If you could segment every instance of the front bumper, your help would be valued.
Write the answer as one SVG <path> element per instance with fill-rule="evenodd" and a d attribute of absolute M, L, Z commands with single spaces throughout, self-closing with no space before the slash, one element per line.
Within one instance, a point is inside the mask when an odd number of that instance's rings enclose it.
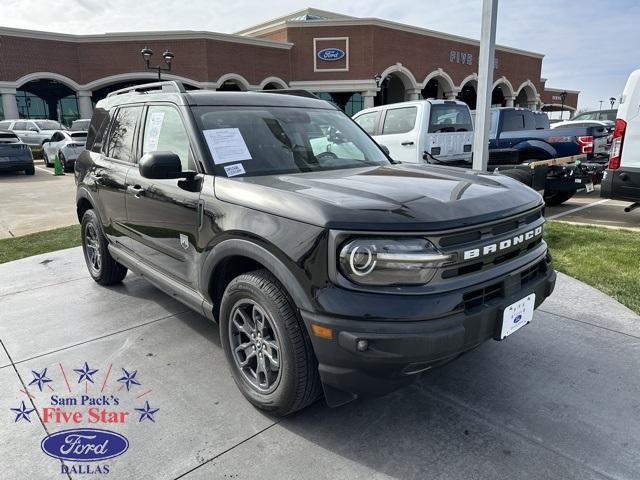
<path fill-rule="evenodd" d="M 551 294 L 555 286 L 556 274 L 552 267 L 550 258 L 546 256 L 534 263 L 512 272 L 508 276 L 458 291 L 429 296 L 424 301 L 456 305 L 448 314 L 416 321 L 366 320 L 328 316 L 306 311 L 300 311 L 308 331 L 312 332 L 311 323 L 332 329 L 333 335 L 331 339 L 319 338 L 310 333 L 328 405 L 337 406 L 361 396 L 374 396 L 383 395 L 412 382 L 420 372 L 445 363 L 488 340 L 498 336 L 504 308 L 532 293 L 536 295 L 536 308 Z M 399 295 L 383 295 L 401 312 L 406 297 Z M 365 351 L 358 351 L 359 340 L 366 340 L 368 345 Z"/>

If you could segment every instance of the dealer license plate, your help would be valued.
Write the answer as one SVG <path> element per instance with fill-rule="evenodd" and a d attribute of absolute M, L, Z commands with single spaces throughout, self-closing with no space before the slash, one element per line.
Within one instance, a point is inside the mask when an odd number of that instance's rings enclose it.
<path fill-rule="evenodd" d="M 503 313 L 502 327 L 501 328 L 500 339 L 503 339 L 510 335 L 528 323 L 533 319 L 533 315 L 535 304 L 535 294 L 531 294 L 526 297 L 506 307 Z"/>
<path fill-rule="evenodd" d="M 594 187 L 593 183 L 590 182 L 585 184 L 586 192 L 589 193 L 594 191 Z"/>

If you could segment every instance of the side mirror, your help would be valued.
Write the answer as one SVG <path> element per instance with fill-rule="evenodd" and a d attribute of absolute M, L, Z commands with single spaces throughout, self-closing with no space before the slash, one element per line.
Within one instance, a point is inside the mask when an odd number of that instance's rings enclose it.
<path fill-rule="evenodd" d="M 155 179 L 168 179 L 185 178 L 187 175 L 182 172 L 182 167 L 180 159 L 176 154 L 166 151 L 157 151 L 144 154 L 139 162 L 139 170 L 141 175 L 146 178 Z"/>
<path fill-rule="evenodd" d="M 34 127 L 30 127 L 29 130 L 30 131 L 34 132 L 38 132 L 39 131 L 38 128 Z"/>

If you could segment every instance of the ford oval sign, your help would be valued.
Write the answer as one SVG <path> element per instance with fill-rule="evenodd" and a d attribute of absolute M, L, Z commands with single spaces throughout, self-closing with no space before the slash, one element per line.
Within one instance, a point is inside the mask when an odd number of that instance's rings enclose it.
<path fill-rule="evenodd" d="M 518 315 L 513 319 L 513 323 L 515 324 L 519 323 L 522 319 L 522 315 L 520 314 Z"/>
<path fill-rule="evenodd" d="M 325 61 L 336 61 L 341 59 L 345 57 L 345 52 L 338 48 L 324 48 L 317 53 L 318 58 Z"/>
<path fill-rule="evenodd" d="M 118 456 L 126 452 L 129 446 L 128 440 L 121 434 L 106 430 L 87 428 L 79 428 L 59 431 L 46 436 L 41 443 L 42 450 L 49 456 L 63 460 L 82 462 L 102 461 Z"/>

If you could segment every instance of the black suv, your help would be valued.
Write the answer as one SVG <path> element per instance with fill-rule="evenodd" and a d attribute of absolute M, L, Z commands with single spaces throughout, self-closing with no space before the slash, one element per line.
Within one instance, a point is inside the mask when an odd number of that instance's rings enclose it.
<path fill-rule="evenodd" d="M 164 82 L 115 91 L 97 105 L 91 123 L 86 149 L 75 163 L 78 218 L 81 222 L 84 254 L 90 275 L 103 286 L 123 281 L 128 268 L 147 277 L 153 284 L 219 324 L 221 341 L 237 386 L 252 404 L 281 416 L 308 405 L 323 393 L 330 406 L 341 405 L 361 395 L 381 395 L 411 382 L 421 372 L 451 360 L 491 338 L 502 339 L 532 319 L 533 311 L 553 290 L 556 279 L 543 237 L 543 201 L 539 194 L 508 177 L 441 166 L 397 164 L 355 123 L 332 105 L 302 92 L 237 92 L 185 91 L 180 83 Z"/>

